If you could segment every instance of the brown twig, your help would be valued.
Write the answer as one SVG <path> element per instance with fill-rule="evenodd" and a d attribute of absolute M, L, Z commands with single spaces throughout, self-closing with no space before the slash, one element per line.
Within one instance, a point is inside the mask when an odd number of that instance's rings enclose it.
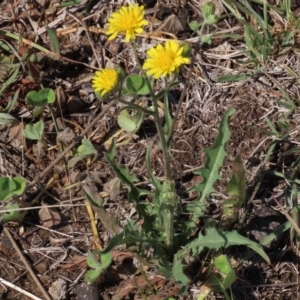
<path fill-rule="evenodd" d="M 8 228 L 4 227 L 4 231 L 7 236 L 21 259 L 24 265 L 36 284 L 42 293 L 44 297 L 44 299 L 48 300 L 52 300 L 42 285 L 38 278 L 35 274 L 24 256 L 22 252 L 15 241 Z"/>

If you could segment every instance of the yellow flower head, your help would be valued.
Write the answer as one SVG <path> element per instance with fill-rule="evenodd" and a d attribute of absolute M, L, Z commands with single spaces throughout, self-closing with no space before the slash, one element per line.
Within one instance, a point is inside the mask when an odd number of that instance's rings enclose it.
<path fill-rule="evenodd" d="M 150 48 L 147 52 L 148 57 L 144 63 L 143 68 L 148 75 L 153 75 L 154 78 L 157 79 L 160 77 L 165 77 L 174 73 L 174 72 L 178 72 L 179 68 L 182 64 L 188 64 L 190 61 L 190 59 L 184 56 L 183 53 L 184 48 L 178 43 L 174 41 L 167 41 L 164 48 L 160 43 L 157 47 Z"/>
<path fill-rule="evenodd" d="M 118 74 L 116 70 L 114 69 L 109 69 L 105 68 L 98 71 L 96 71 L 95 74 L 92 79 L 92 88 L 93 88 L 95 92 L 100 92 L 100 95 L 103 96 L 115 88 L 118 82 Z"/>
<path fill-rule="evenodd" d="M 135 39 L 135 33 L 142 33 L 144 28 L 141 28 L 149 23 L 144 18 L 144 7 L 136 4 L 134 5 L 122 6 L 119 11 L 113 13 L 111 17 L 108 21 L 108 30 L 105 34 L 110 35 L 109 40 L 115 39 L 117 35 L 121 32 L 125 32 L 125 41 L 128 42 L 132 39 Z"/>

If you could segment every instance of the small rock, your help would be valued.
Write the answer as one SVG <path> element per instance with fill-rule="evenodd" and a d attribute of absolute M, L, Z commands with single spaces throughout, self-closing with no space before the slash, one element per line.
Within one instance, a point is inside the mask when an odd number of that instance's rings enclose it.
<path fill-rule="evenodd" d="M 66 299 L 66 292 L 67 288 L 66 281 L 60 278 L 59 279 L 52 283 L 49 289 L 49 293 L 52 297 L 55 300 L 61 300 Z"/>

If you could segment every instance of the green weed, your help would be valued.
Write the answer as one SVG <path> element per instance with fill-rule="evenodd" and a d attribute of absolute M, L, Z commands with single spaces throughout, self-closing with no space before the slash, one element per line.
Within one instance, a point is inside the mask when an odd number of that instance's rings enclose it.
<path fill-rule="evenodd" d="M 122 245 L 134 252 L 142 262 L 159 269 L 168 278 L 182 285 L 180 293 L 185 293 L 191 280 L 184 273 L 189 264 L 185 258 L 190 257 L 198 258 L 209 251 L 210 266 L 206 272 L 206 292 L 200 292 L 199 299 L 203 299 L 211 291 L 222 291 L 226 296 L 226 291 L 235 281 L 235 272 L 226 253 L 228 247 L 241 245 L 246 246 L 256 252 L 269 263 L 269 259 L 261 245 L 243 236 L 236 231 L 229 229 L 231 224 L 237 220 L 238 211 L 245 201 L 245 174 L 241 160 L 237 157 L 233 164 L 233 173 L 227 189 L 229 198 L 225 201 L 222 215 L 220 221 L 215 220 L 210 217 L 206 216 L 206 200 L 215 190 L 214 186 L 220 179 L 219 172 L 227 155 L 226 150 L 226 145 L 230 138 L 229 119 L 235 112 L 235 108 L 229 108 L 222 118 L 217 137 L 213 146 L 205 151 L 206 157 L 204 167 L 193 172 L 202 177 L 202 182 L 195 185 L 190 191 L 194 191 L 198 194 L 197 198 L 185 206 L 181 206 L 180 201 L 171 173 L 171 156 L 170 152 L 173 133 L 176 119 L 170 112 L 168 94 L 169 90 L 178 84 L 178 76 L 177 69 L 168 77 L 163 76 L 165 84 L 161 90 L 155 92 L 155 82 L 152 77 L 145 73 L 137 54 L 135 39 L 132 43 L 133 50 L 141 75 L 125 75 L 123 71 L 121 76 L 113 76 L 117 79 L 114 85 L 106 84 L 102 74 L 112 72 L 104 70 L 95 75 L 94 84 L 95 88 L 100 88 L 98 95 L 102 101 L 110 101 L 115 98 L 125 105 L 118 118 L 119 126 L 129 133 L 133 133 L 139 128 L 146 117 L 151 116 L 154 120 L 158 131 L 160 148 L 164 157 L 165 179 L 161 182 L 154 174 L 151 167 L 150 159 L 151 147 L 147 149 L 145 161 L 153 191 L 137 187 L 138 179 L 128 168 L 118 165 L 115 160 L 116 154 L 116 141 L 113 140 L 106 156 L 112 168 L 118 177 L 128 189 L 127 199 L 134 204 L 137 212 L 137 218 L 127 219 L 127 224 L 121 232 L 113 236 L 104 250 L 92 252 L 101 255 L 108 253 L 117 246 Z M 210 4 L 206 6 L 205 23 L 195 25 L 195 30 L 200 35 L 199 40 L 200 44 L 204 42 L 201 36 L 204 27 L 219 20 L 214 15 L 214 8 Z M 164 124 L 161 120 L 158 109 L 158 99 L 164 98 Z M 139 95 L 149 95 L 152 105 L 148 107 L 139 102 Z M 98 202 L 95 195 L 88 193 L 88 198 L 93 205 Z M 130 102 L 123 99 L 129 94 L 134 99 Z M 205 223 L 201 228 L 198 224 L 199 219 L 204 219 Z M 181 215 L 182 209 L 189 217 L 184 220 Z M 158 47 L 153 52 L 159 54 Z M 180 110 L 180 103 L 176 111 Z M 84 193 L 88 191 L 85 186 Z"/>

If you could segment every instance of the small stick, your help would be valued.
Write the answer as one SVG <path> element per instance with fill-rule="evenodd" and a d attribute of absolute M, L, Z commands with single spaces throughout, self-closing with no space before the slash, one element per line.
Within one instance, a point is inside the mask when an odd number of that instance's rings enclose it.
<path fill-rule="evenodd" d="M 34 300 L 44 300 L 40 298 L 26 291 L 27 290 L 22 289 L 19 287 L 9 282 L 2 278 L 0 278 L 0 283 L 1 283 L 21 293 Z"/>
<path fill-rule="evenodd" d="M 42 293 L 43 293 L 44 297 L 44 299 L 48 300 L 52 300 L 40 282 L 38 278 L 34 272 L 33 271 L 17 244 L 14 239 L 7 227 L 4 227 L 4 231 L 7 236 L 18 254 L 27 270 L 30 274 L 36 284 L 39 288 Z M 42 300 L 43 299 L 37 298 L 32 298 L 34 299 L 38 299 Z"/>

